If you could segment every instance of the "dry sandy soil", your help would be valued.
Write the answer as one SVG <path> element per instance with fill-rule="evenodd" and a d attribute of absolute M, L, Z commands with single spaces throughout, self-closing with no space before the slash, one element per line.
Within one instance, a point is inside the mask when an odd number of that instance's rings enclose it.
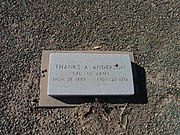
<path fill-rule="evenodd" d="M 35 1 L 31 0 L 2 0 L 0 3 L 0 65 L 0 135 L 29 134 L 78 134 L 86 135 L 90 134 L 105 135 L 145 135 L 180 135 L 180 129 L 180 64 L 179 60 L 180 56 L 180 0 L 114 0 L 110 1 L 106 0 L 54 0 L 50 1 L 39 0 Z M 148 104 L 118 104 L 114 105 L 97 101 L 92 103 L 84 104 L 78 107 L 72 108 L 38 108 L 39 94 L 40 89 L 39 85 L 41 73 L 40 68 L 41 55 L 43 50 L 92 50 L 94 49 L 104 51 L 130 51 L 134 52 L 137 64 L 145 68 L 146 74 L 146 84 L 148 100 Z"/>

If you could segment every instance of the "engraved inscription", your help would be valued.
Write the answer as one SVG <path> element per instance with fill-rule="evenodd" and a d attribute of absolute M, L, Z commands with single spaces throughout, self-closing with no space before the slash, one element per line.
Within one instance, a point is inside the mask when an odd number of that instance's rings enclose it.
<path fill-rule="evenodd" d="M 83 66 L 79 64 L 77 65 L 57 65 L 56 63 L 54 71 L 55 70 L 57 70 L 61 72 L 69 72 L 69 75 L 73 76 L 71 78 L 67 77 L 68 78 L 62 78 L 58 77 L 56 78 L 52 78 L 54 82 L 55 81 L 66 81 L 70 82 L 75 81 L 81 81 L 83 82 L 87 80 L 87 77 L 90 76 L 96 76 L 96 81 L 114 81 L 127 81 L 128 79 L 124 77 L 118 78 L 109 78 L 107 77 L 111 75 L 110 72 L 112 72 L 114 69 L 114 72 L 117 72 L 119 70 L 124 70 L 126 68 L 125 65 L 116 64 L 112 65 L 87 65 Z M 81 76 L 83 75 L 88 76 L 86 77 L 76 77 L 77 76 Z M 82 70 L 83 68 L 83 71 L 80 71 L 78 70 Z M 102 71 L 97 71 L 100 70 Z M 74 77 L 75 76 L 75 79 Z"/>
<path fill-rule="evenodd" d="M 111 78 L 107 76 L 111 76 L 112 69 L 114 72 L 118 72 L 118 70 L 124 70 L 126 68 L 125 65 L 123 65 L 119 66 L 118 64 L 112 65 L 94 65 L 92 66 L 88 65 L 82 66 L 79 64 L 77 65 L 55 65 L 55 70 L 57 70 L 61 72 L 69 72 L 69 75 L 73 76 L 71 77 L 63 78 L 59 77 L 55 78 L 52 78 L 54 82 L 55 81 L 66 81 L 70 82 L 75 81 L 82 81 L 82 82 L 86 81 L 88 76 L 94 76 L 96 77 L 96 81 L 114 81 L 127 81 L 128 79 L 124 77 L 118 78 Z M 81 76 L 83 75 L 87 77 L 75 77 L 77 76 Z M 79 71 L 80 69 L 84 69 L 83 71 Z M 102 71 L 97 71 L 100 70 Z"/>

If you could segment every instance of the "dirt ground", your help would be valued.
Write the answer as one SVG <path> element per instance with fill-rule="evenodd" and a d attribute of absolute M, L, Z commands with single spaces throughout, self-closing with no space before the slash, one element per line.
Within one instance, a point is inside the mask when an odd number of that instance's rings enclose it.
<path fill-rule="evenodd" d="M 180 56 L 180 0 L 79 0 L 54 0 L 50 1 L 38 0 L 2 0 L 0 3 L 0 65 L 0 135 L 43 134 L 58 134 L 109 135 L 180 135 L 180 129 L 180 64 L 179 60 Z M 133 51 L 137 64 L 143 67 L 146 72 L 146 85 L 148 97 L 148 104 L 118 104 L 114 105 L 97 101 L 93 103 L 83 104 L 81 106 L 73 108 L 38 108 L 40 86 L 39 85 L 41 73 L 40 68 L 41 55 L 43 50 L 77 50 L 81 51 L 86 50 L 113 51 Z"/>

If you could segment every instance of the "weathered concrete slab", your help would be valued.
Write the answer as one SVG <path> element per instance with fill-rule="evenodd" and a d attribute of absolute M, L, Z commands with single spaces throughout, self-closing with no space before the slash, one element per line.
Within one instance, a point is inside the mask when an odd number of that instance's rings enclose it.
<path fill-rule="evenodd" d="M 133 53 L 131 52 L 118 52 L 120 51 L 114 52 L 108 51 L 104 52 L 100 51 L 82 51 L 84 52 L 76 51 L 55 51 L 49 50 L 51 51 L 43 51 L 42 56 L 41 64 L 41 68 L 42 74 L 41 72 L 40 87 L 40 95 L 39 106 L 42 107 L 68 107 L 77 106 L 81 104 L 82 103 L 86 102 L 88 100 L 85 96 L 85 98 L 69 98 L 66 96 L 62 99 L 63 98 L 59 99 L 47 95 L 48 87 L 48 76 L 49 68 L 50 58 L 50 54 L 55 53 L 81 53 L 90 54 L 94 53 L 99 54 L 126 54 L 130 56 L 131 62 L 135 62 L 134 61 Z M 122 100 L 120 99 L 119 99 L 120 101 Z M 117 98 L 116 99 L 117 101 Z"/>

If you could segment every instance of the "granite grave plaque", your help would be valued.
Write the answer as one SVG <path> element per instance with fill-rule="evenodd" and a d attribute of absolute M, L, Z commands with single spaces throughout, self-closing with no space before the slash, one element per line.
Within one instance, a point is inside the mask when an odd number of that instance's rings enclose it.
<path fill-rule="evenodd" d="M 132 70 L 130 56 L 127 54 L 109 54 L 87 53 L 76 53 L 70 52 L 72 53 L 61 52 L 63 53 L 50 53 L 49 64 L 48 79 L 47 94 L 50 96 L 106 96 L 114 95 L 112 96 L 127 95 L 134 95 L 134 88 Z"/>

